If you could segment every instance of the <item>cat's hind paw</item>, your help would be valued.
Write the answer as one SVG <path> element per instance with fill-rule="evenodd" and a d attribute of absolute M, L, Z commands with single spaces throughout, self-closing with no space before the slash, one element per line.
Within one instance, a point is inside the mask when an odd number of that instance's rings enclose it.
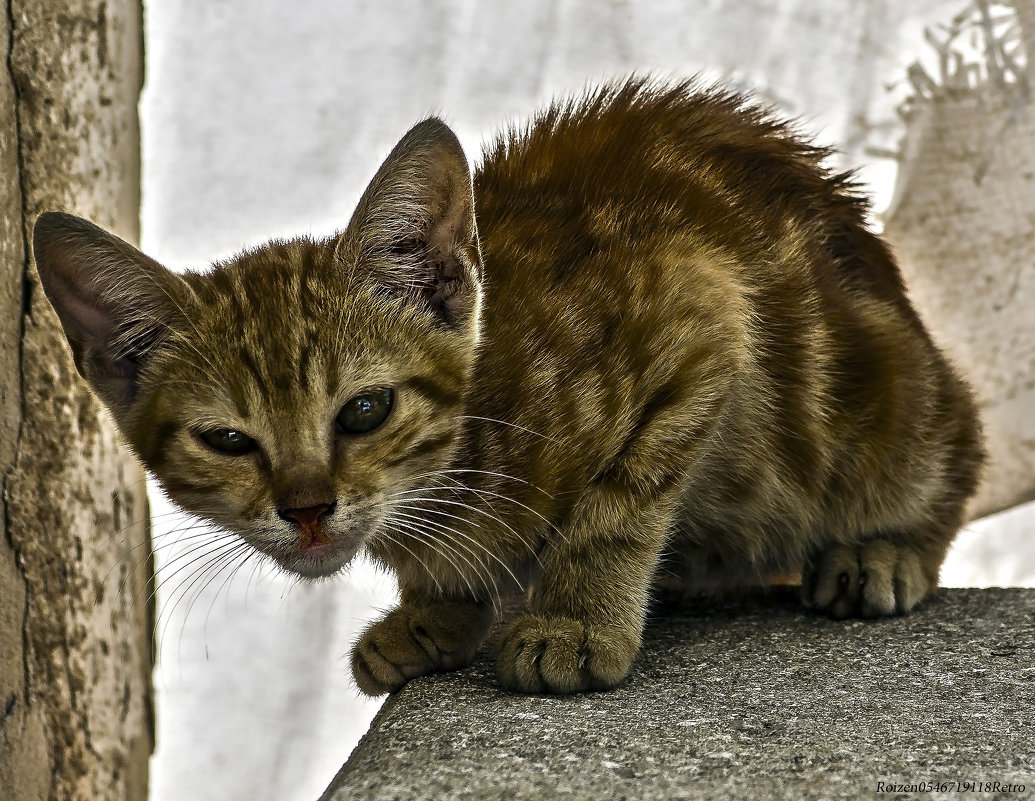
<path fill-rule="evenodd" d="M 352 649 L 351 662 L 353 676 L 360 690 L 367 695 L 376 696 L 398 690 L 409 680 L 432 672 L 454 670 L 469 664 L 484 638 L 493 619 L 491 606 L 442 601 L 424 605 L 402 604 L 366 629 Z"/>
<path fill-rule="evenodd" d="M 838 545 L 816 554 L 803 572 L 802 590 L 803 602 L 806 607 L 829 615 L 834 618 L 887 616 L 907 613 L 934 589 L 934 584 L 924 572 L 920 554 L 914 549 L 884 540 L 875 539 L 851 546 Z"/>
<path fill-rule="evenodd" d="M 500 637 L 497 660 L 497 677 L 506 689 L 528 693 L 570 694 L 592 689 L 609 689 L 621 682 L 627 674 L 640 645 L 638 632 L 631 628 L 605 625 L 587 625 L 571 619 L 525 615 L 511 622 Z"/>

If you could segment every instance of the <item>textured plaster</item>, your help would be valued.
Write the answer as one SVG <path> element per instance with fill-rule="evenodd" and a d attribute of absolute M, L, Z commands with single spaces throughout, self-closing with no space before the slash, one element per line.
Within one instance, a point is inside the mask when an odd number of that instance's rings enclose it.
<path fill-rule="evenodd" d="M 13 535 L 7 501 L 8 482 L 18 454 L 22 415 L 22 397 L 19 379 L 22 294 L 25 257 L 22 222 L 22 196 L 19 182 L 18 129 L 14 89 L 7 66 L 10 42 L 10 27 L 6 4 L 0 15 L 0 44 L 6 57 L 0 74 L 0 798 L 11 801 L 46 798 L 51 782 L 41 709 L 29 705 L 25 640 L 26 612 L 26 582 Z"/>
<path fill-rule="evenodd" d="M 25 251 L 33 220 L 42 210 L 59 209 L 82 214 L 134 241 L 138 235 L 139 156 L 136 102 L 141 82 L 141 8 L 134 0 L 66 2 L 11 0 L 2 41 L 11 43 L 7 69 L 0 80 L 0 119 L 3 125 L 0 174 L 22 192 L 3 193 L 1 374 L 3 385 L 0 449 L 4 471 L 4 541 L 0 548 L 0 627 L 5 642 L 0 648 L 0 717 L 11 708 L 0 739 L 0 796 L 4 799 L 146 799 L 148 757 L 152 748 L 149 522 L 142 470 L 118 442 L 113 427 L 75 373 L 54 314 L 46 302 Z"/>
<path fill-rule="evenodd" d="M 945 344 L 965 375 L 972 380 L 982 408 L 990 457 L 981 490 L 972 507 L 973 516 L 988 514 L 1035 498 L 1035 313 L 1035 116 L 1035 98 L 1015 90 L 1006 98 L 990 81 L 967 88 L 940 92 L 911 104 L 893 204 L 886 215 L 885 232 L 898 256 L 917 307 L 939 341 Z M 1026 48 L 1035 51 L 1035 0 L 1016 0 Z M 1035 53 L 1029 53 L 1027 68 L 1028 85 L 1035 86 Z"/>

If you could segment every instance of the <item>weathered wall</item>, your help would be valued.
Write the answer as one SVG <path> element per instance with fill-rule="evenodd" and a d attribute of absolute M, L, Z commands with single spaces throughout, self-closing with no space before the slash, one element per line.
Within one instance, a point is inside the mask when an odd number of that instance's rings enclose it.
<path fill-rule="evenodd" d="M 1035 0 L 1015 0 L 1025 47 L 1013 54 L 1022 63 L 1024 49 L 1029 53 L 1026 69 L 980 65 L 983 75 L 952 68 L 953 61 L 920 90 L 909 107 L 894 201 L 886 216 L 885 232 L 898 254 L 917 307 L 976 388 L 983 410 L 990 461 L 971 514 L 978 515 L 1009 507 L 1035 496 L 1035 111 Z"/>
<path fill-rule="evenodd" d="M 19 349 L 24 261 L 22 204 L 18 176 L 18 130 L 16 121 L 14 88 L 8 70 L 0 70 L 0 467 L 2 484 L 0 498 L 0 630 L 0 798 L 12 797 L 16 801 L 45 798 L 49 777 L 42 719 L 37 708 L 27 715 L 26 659 L 23 629 L 26 622 L 26 578 L 16 556 L 9 512 L 6 504 L 8 479 L 16 461 L 21 417 L 20 367 Z M 0 44 L 9 42 L 9 20 L 7 14 L 0 14 Z"/>
<path fill-rule="evenodd" d="M 142 471 L 117 441 L 113 427 L 74 372 L 55 317 L 40 290 L 26 251 L 34 218 L 45 209 L 69 210 L 92 219 L 132 241 L 138 237 L 139 163 L 137 100 L 143 77 L 140 0 L 9 0 L 0 16 L 0 45 L 8 57 L 0 73 L 0 460 L 3 482 L 0 552 L 0 797 L 5 801 L 100 799 L 144 800 L 147 794 L 147 762 L 153 743 L 151 692 L 151 569 L 148 514 Z"/>

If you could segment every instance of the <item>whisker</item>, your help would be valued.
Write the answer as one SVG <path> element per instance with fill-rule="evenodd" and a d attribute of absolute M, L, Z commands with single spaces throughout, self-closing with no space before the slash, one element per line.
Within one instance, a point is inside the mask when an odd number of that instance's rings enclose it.
<path fill-rule="evenodd" d="M 496 510 L 488 500 L 481 496 L 495 497 L 514 504 L 525 509 L 532 514 L 540 519 L 556 533 L 561 534 L 552 523 L 542 514 L 514 499 L 499 493 L 487 490 L 473 488 L 463 484 L 451 476 L 442 476 L 443 479 L 450 481 L 453 485 L 428 488 L 432 489 L 457 490 L 471 492 L 481 497 L 488 507 L 496 514 Z M 508 527 L 515 536 L 532 551 L 535 551 L 530 544 L 514 530 Z M 498 514 L 497 518 L 501 524 L 506 525 Z"/>
<path fill-rule="evenodd" d="M 207 637 L 208 625 L 212 612 L 220 594 L 224 589 L 228 590 L 226 597 L 229 597 L 229 588 L 232 584 L 232 580 L 243 567 L 261 553 L 252 547 L 249 553 L 246 553 L 243 559 L 232 569 L 214 594 L 206 614 L 203 626 L 203 640 L 207 641 Z"/>
<path fill-rule="evenodd" d="M 512 527 L 500 518 L 488 512 L 461 501 L 453 501 L 440 498 L 417 497 L 406 497 L 406 501 L 417 503 L 424 502 L 432 504 L 443 504 L 460 507 L 481 515 L 497 523 L 511 533 L 530 553 L 534 553 L 535 550 L 525 537 L 520 534 Z M 461 517 L 430 507 L 415 506 L 406 507 L 403 503 L 397 502 L 394 506 L 453 518 L 478 527 L 473 522 Z"/>
<path fill-rule="evenodd" d="M 481 578 L 476 566 L 462 554 L 449 547 L 440 540 L 436 540 L 432 532 L 397 519 L 392 519 L 393 525 L 415 535 L 423 535 L 413 537 L 428 546 L 438 554 L 455 569 L 457 573 L 466 584 L 471 592 L 472 596 L 477 597 L 474 587 L 466 573 L 450 554 L 464 560 L 474 573 L 475 577 Z M 448 550 L 442 551 L 436 546 L 436 542 Z"/>
<path fill-rule="evenodd" d="M 434 521 L 429 521 L 422 518 L 393 510 L 393 515 L 402 518 L 427 525 L 433 525 L 445 532 L 462 537 L 480 548 L 491 558 L 497 562 L 523 592 L 523 585 L 505 562 L 475 538 L 459 530 Z M 475 552 L 461 543 L 456 544 L 466 548 L 476 559 Z M 405 507 L 401 506 L 397 508 L 413 509 L 416 507 Z"/>
<path fill-rule="evenodd" d="M 491 552 L 487 546 L 476 538 L 462 531 L 444 524 L 438 521 L 431 521 L 426 518 L 406 515 L 410 519 L 417 520 L 438 526 L 475 544 L 481 548 L 507 571 L 520 587 L 521 585 L 505 562 L 497 555 Z M 481 527 L 463 518 L 442 511 L 419 506 L 414 506 L 400 503 L 393 506 L 393 514 L 397 508 L 427 514 L 433 514 L 458 520 L 473 526 L 480 531 Z M 515 532 L 522 544 L 528 549 L 529 545 Z M 405 514 L 400 512 L 399 515 Z"/>
<path fill-rule="evenodd" d="M 206 587 L 213 582 L 224 569 L 236 559 L 238 555 L 251 547 L 243 542 L 237 542 L 225 547 L 215 558 L 201 566 L 184 581 L 177 589 L 186 584 L 186 588 L 182 590 L 178 601 L 173 601 L 173 605 L 169 609 L 169 616 L 166 620 L 166 626 L 163 630 L 159 642 L 160 651 L 164 644 L 164 637 L 168 630 L 168 626 L 172 621 L 171 613 L 175 605 L 188 597 L 200 580 L 204 582 L 187 601 L 187 608 L 182 618 L 179 638 L 178 642 L 182 645 L 182 640 L 187 620 L 193 607 Z M 179 646 L 176 656 L 180 656 Z"/>
<path fill-rule="evenodd" d="M 181 656 L 180 649 L 182 645 L 186 625 L 194 606 L 208 587 L 215 581 L 226 566 L 233 563 L 240 551 L 234 547 L 208 563 L 205 570 L 199 572 L 182 593 L 176 604 L 187 602 L 181 618 L 181 624 L 177 641 L 177 657 Z M 172 614 L 167 620 L 167 626 L 173 622 Z"/>
<path fill-rule="evenodd" d="M 468 419 L 494 423 L 502 425 L 531 434 L 551 442 L 558 442 L 555 438 L 541 433 L 520 425 L 498 419 L 473 415 L 464 415 L 455 415 L 453 419 Z"/>
<path fill-rule="evenodd" d="M 197 561 L 196 554 L 201 550 L 203 557 L 218 556 L 242 544 L 238 541 L 225 541 L 216 543 L 214 547 L 208 550 L 204 550 L 204 546 L 211 543 L 205 543 L 193 546 L 170 562 L 166 567 L 180 561 L 187 560 L 174 571 L 162 577 L 160 581 L 155 582 L 155 586 L 146 601 L 147 604 L 156 599 L 160 599 L 160 593 L 173 578 L 195 565 Z M 171 602 L 179 588 L 189 579 L 196 574 L 197 570 L 194 571 L 168 594 Z M 208 563 L 202 561 L 202 568 Z"/>
<path fill-rule="evenodd" d="M 216 543 L 206 543 L 194 546 L 187 551 L 179 555 L 168 564 L 183 562 L 175 571 L 164 576 L 155 588 L 153 595 L 161 599 L 160 594 L 170 581 L 196 565 L 203 567 L 222 557 L 226 553 L 234 550 L 244 545 L 239 541 L 227 539 Z M 169 592 L 168 597 L 171 601 L 190 579 L 197 575 L 198 567 L 184 578 Z M 210 544 L 214 546 L 204 550 L 205 544 Z"/>
<path fill-rule="evenodd" d="M 170 548 L 180 542 L 203 536 L 210 535 L 211 531 L 207 531 L 195 533 L 171 543 L 151 543 L 151 547 L 147 549 L 148 542 L 140 542 L 118 555 L 102 580 L 106 582 L 112 573 L 121 566 L 135 572 L 161 548 Z M 127 561 L 134 551 L 144 549 L 144 554 L 140 559 Z M 191 530 L 191 528 L 183 528 L 166 534 L 181 534 Z"/>
<path fill-rule="evenodd" d="M 529 480 L 519 477 L 499 472 L 472 468 L 443 468 L 413 477 L 414 479 L 456 473 L 468 473 L 491 476 L 516 482 L 528 486 L 537 491 L 550 497 L 554 497 L 549 493 L 542 489 Z"/>
<path fill-rule="evenodd" d="M 483 515 L 498 523 L 516 536 L 518 536 L 516 532 L 500 518 L 461 501 L 451 501 L 437 498 L 414 496 L 402 498 L 404 499 L 393 504 L 393 508 L 404 508 L 436 514 L 443 517 L 447 517 L 471 525 L 477 525 L 466 518 L 439 509 L 417 506 L 407 506 L 406 503 L 416 503 L 425 502 L 434 504 L 441 503 L 458 506 Z"/>
<path fill-rule="evenodd" d="M 186 549 L 160 567 L 158 572 L 162 574 L 156 582 L 151 594 L 144 600 L 146 604 L 158 599 L 159 593 L 165 585 L 183 570 L 188 569 L 195 561 L 199 552 L 203 555 L 207 555 L 213 551 L 208 547 L 213 545 L 215 550 L 221 550 L 231 543 L 224 541 L 205 541 L 198 543 L 193 543 Z M 169 573 L 170 568 L 179 562 L 184 563 Z M 140 600 L 135 598 L 134 601 Z"/>
<path fill-rule="evenodd" d="M 390 535 L 385 529 L 384 524 L 371 539 L 371 544 L 382 538 L 392 544 L 401 548 L 411 555 L 415 560 L 428 574 L 435 586 L 439 594 L 444 594 L 442 586 L 434 572 L 427 565 L 423 560 L 403 543 Z"/>
<path fill-rule="evenodd" d="M 264 577 L 262 573 L 263 568 L 270 567 L 272 563 L 271 560 L 257 559 L 253 564 L 245 590 L 244 602 L 247 605 L 253 581 L 255 581 L 258 573 L 258 579 L 257 583 L 261 583 Z"/>
<path fill-rule="evenodd" d="M 465 486 L 463 487 L 468 491 L 480 494 L 486 494 L 495 497 L 513 504 L 523 509 L 539 519 L 555 532 L 560 533 L 554 524 L 540 512 L 515 499 L 499 493 L 489 490 L 472 488 Z"/>

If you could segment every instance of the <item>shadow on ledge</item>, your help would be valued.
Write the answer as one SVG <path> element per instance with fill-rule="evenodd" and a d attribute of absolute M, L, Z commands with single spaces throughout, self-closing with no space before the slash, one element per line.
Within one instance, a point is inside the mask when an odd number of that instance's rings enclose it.
<path fill-rule="evenodd" d="M 1035 590 L 1006 589 L 976 590 L 945 589 L 909 617 L 870 621 L 835 621 L 803 613 L 789 591 L 656 617 L 648 625 L 643 648 L 627 681 L 617 690 L 573 696 L 516 696 L 499 690 L 487 654 L 466 670 L 415 680 L 389 700 L 320 801 L 364 801 L 368 799 L 648 799 L 902 797 L 894 785 L 917 785 L 941 798 L 965 792 L 964 782 L 987 782 L 989 792 L 966 792 L 966 797 L 1033 797 L 1035 788 Z"/>

